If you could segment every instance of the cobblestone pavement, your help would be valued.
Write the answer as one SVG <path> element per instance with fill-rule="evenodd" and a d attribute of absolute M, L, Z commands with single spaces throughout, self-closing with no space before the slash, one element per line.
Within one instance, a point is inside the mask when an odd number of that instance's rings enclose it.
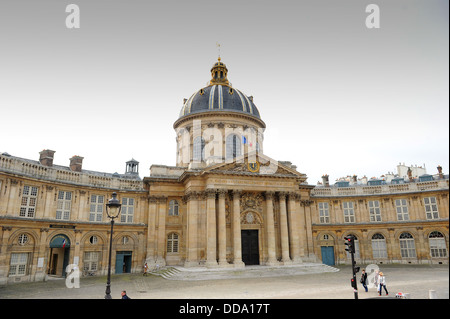
<path fill-rule="evenodd" d="M 353 290 L 350 286 L 351 272 L 351 266 L 338 266 L 333 268 L 326 266 L 303 265 L 302 267 L 295 266 L 287 267 L 269 267 L 257 266 L 238 269 L 213 270 L 202 272 L 195 268 L 191 269 L 177 268 L 173 274 L 169 274 L 168 279 L 161 276 L 170 269 L 162 269 L 157 273 L 144 276 L 140 274 L 133 274 L 113 275 L 111 281 L 111 294 L 114 299 L 119 299 L 122 290 L 127 290 L 128 295 L 133 299 L 354 299 Z M 428 299 L 430 290 L 436 291 L 437 299 L 449 299 L 449 265 L 380 265 L 380 269 L 385 273 L 389 294 L 388 298 L 394 297 L 397 292 L 409 293 L 411 299 Z M 67 288 L 65 279 L 54 279 L 43 282 L 21 283 L 0 286 L 0 299 L 103 299 L 105 294 L 106 276 L 80 278 L 80 288 Z M 386 298 L 386 296 L 379 297 L 375 288 L 371 288 L 367 294 L 359 283 L 359 273 L 357 274 L 359 299 L 372 298 Z"/>

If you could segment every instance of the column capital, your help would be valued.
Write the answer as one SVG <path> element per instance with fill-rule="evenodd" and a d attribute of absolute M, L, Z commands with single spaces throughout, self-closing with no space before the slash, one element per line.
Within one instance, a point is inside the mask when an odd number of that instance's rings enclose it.
<path fill-rule="evenodd" d="M 280 200 L 285 200 L 287 195 L 288 195 L 288 192 L 280 191 L 282 192 L 278 192 L 278 196 Z"/>
<path fill-rule="evenodd" d="M 289 192 L 288 195 L 289 196 L 289 200 L 299 201 L 301 197 L 301 195 L 297 193 L 293 192 Z"/>
<path fill-rule="evenodd" d="M 266 200 L 273 200 L 275 193 L 274 191 L 267 191 L 264 193 Z"/>
<path fill-rule="evenodd" d="M 234 189 L 233 191 L 232 189 L 233 199 L 240 199 L 242 192 L 242 190 L 238 189 Z"/>
<path fill-rule="evenodd" d="M 193 200 L 197 200 L 200 199 L 202 193 L 197 191 L 189 191 L 185 193 L 185 197 L 187 201 Z"/>
<path fill-rule="evenodd" d="M 221 198 L 225 198 L 228 192 L 228 190 L 226 189 L 219 189 L 217 191 L 220 199 Z"/>
<path fill-rule="evenodd" d="M 211 198 L 215 199 L 216 197 L 217 190 L 215 189 L 206 189 L 205 192 L 207 198 Z"/>

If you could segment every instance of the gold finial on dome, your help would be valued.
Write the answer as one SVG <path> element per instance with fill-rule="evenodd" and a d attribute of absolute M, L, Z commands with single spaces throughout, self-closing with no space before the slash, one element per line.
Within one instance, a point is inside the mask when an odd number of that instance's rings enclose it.
<path fill-rule="evenodd" d="M 212 78 L 210 82 L 210 85 L 218 85 L 216 84 L 231 86 L 227 78 L 227 73 L 228 71 L 225 64 L 222 62 L 220 57 L 219 55 L 218 62 L 215 63 L 211 69 L 211 72 Z"/>

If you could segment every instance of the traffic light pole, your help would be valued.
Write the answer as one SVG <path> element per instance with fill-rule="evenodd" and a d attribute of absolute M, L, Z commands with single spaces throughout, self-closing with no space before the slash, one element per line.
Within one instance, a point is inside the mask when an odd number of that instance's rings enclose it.
<path fill-rule="evenodd" d="M 358 299 L 358 294 L 357 285 L 356 276 L 355 267 L 354 254 L 355 253 L 351 252 L 352 269 L 353 277 L 353 282 L 355 283 L 354 290 L 354 298 L 357 299 Z"/>

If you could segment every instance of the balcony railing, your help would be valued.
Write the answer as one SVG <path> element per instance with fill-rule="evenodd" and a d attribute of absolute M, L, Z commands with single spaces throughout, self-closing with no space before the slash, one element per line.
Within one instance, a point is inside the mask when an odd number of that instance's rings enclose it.
<path fill-rule="evenodd" d="M 71 184 L 89 186 L 112 189 L 127 190 L 133 190 L 137 191 L 144 190 L 142 181 L 126 178 L 114 177 L 110 174 L 104 173 L 74 172 L 67 169 L 55 167 L 48 167 L 22 159 L 8 156 L 0 155 L 0 172 L 11 173 L 33 178 L 41 179 L 49 181 L 63 182 Z"/>

